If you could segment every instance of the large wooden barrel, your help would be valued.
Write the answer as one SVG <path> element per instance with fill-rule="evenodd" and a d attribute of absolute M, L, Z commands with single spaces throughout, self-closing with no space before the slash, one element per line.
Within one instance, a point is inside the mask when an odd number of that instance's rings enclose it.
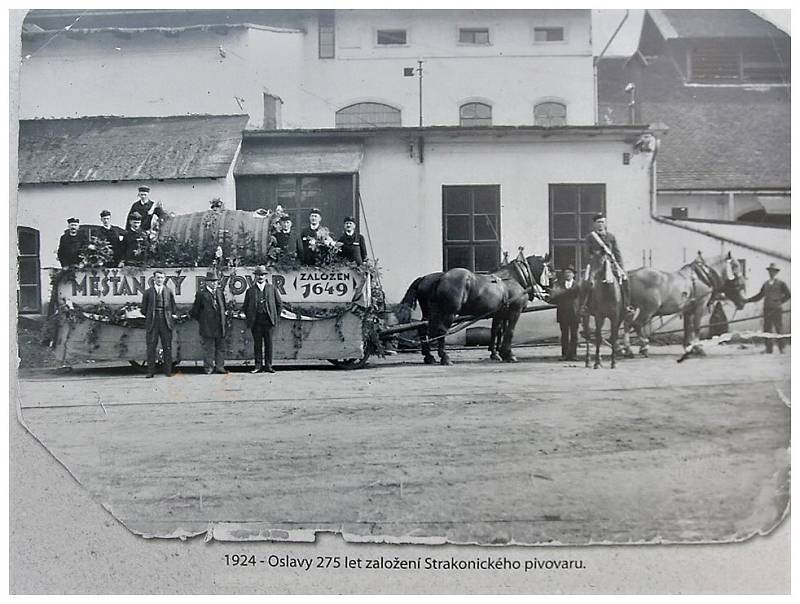
<path fill-rule="evenodd" d="M 192 247 L 191 251 L 201 256 L 204 251 L 217 246 L 236 249 L 239 255 L 252 255 L 266 258 L 270 245 L 272 220 L 267 217 L 258 217 L 252 212 L 237 210 L 210 210 L 208 211 L 177 215 L 171 217 L 161 226 L 159 238 L 172 237 Z"/>

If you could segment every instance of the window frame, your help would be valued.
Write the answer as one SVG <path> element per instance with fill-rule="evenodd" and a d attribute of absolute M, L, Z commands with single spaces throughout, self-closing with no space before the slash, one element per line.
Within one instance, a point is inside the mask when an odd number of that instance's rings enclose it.
<path fill-rule="evenodd" d="M 42 310 L 41 265 L 41 234 L 39 230 L 32 227 L 18 226 L 17 229 L 17 310 L 18 314 L 41 314 Z M 34 259 L 33 263 L 35 278 L 35 282 L 27 283 L 22 283 L 21 278 L 20 261 Z M 35 253 L 23 253 L 20 247 L 21 237 L 23 233 L 34 235 L 35 239 Z M 31 289 L 35 292 L 35 305 L 23 308 L 21 294 L 22 288 Z"/>
<path fill-rule="evenodd" d="M 493 124 L 493 107 L 491 104 L 481 101 L 468 101 L 459 105 L 459 127 L 491 127 Z M 464 124 L 464 117 L 462 113 L 467 106 L 479 106 L 488 108 L 489 111 L 488 124 Z M 465 119 L 484 120 L 488 118 L 474 117 L 476 118 L 467 118 Z"/>
<path fill-rule="evenodd" d="M 380 48 L 390 47 L 388 48 L 409 47 L 409 32 L 408 28 L 401 28 L 397 27 L 395 28 L 376 28 L 374 37 L 373 38 L 375 47 Z M 388 33 L 390 32 L 394 33 L 397 32 L 403 32 L 405 41 L 401 43 L 400 42 L 394 43 L 380 43 L 380 37 L 382 33 Z"/>
<path fill-rule="evenodd" d="M 402 110 L 389 104 L 376 101 L 363 101 L 348 105 L 337 110 L 334 116 L 334 128 L 344 130 L 348 129 L 369 128 L 396 127 L 402 127 Z M 338 115 L 351 115 L 341 113 L 344 111 L 360 105 L 373 105 L 385 107 L 396 111 L 397 123 L 388 124 L 380 123 L 382 124 L 367 123 L 347 125 L 340 125 L 338 122 Z"/>
<path fill-rule="evenodd" d="M 574 251 L 575 267 L 579 273 L 585 264 L 583 256 L 585 235 L 582 235 L 580 217 L 585 214 L 588 221 L 596 213 L 606 213 L 607 203 L 607 183 L 561 183 L 548 183 L 548 232 L 549 248 L 555 263 L 558 257 L 556 249 L 560 247 L 572 247 Z M 576 211 L 554 211 L 554 202 L 557 190 L 563 187 L 576 187 Z M 554 234 L 555 228 L 555 216 L 574 216 L 576 232 L 576 237 L 562 237 L 556 238 Z M 583 211 L 581 206 L 582 192 L 592 187 L 601 192 L 601 208 Z M 563 270 L 566 266 L 555 265 L 558 270 Z"/>
<path fill-rule="evenodd" d="M 490 27 L 476 26 L 459 26 L 457 30 L 457 44 L 461 46 L 492 46 L 492 35 Z M 467 41 L 462 40 L 462 34 L 466 32 L 471 33 L 483 32 L 486 32 L 487 42 Z"/>
<path fill-rule="evenodd" d="M 486 273 L 496 268 L 501 261 L 502 245 L 501 218 L 501 184 L 482 184 L 480 185 L 442 185 L 442 266 L 444 271 L 456 267 L 449 264 L 449 249 L 469 247 L 470 266 L 464 268 L 479 273 Z M 448 226 L 448 216 L 469 216 L 469 239 L 449 239 Z M 458 190 L 466 191 L 468 197 L 470 208 L 468 213 L 458 212 L 447 212 L 448 194 L 458 192 Z M 495 224 L 493 228 L 496 239 L 477 239 L 476 234 L 476 220 L 477 216 L 495 216 Z M 476 271 L 476 250 L 479 248 L 485 249 L 494 248 L 495 260 L 496 264 L 491 269 Z M 476 212 L 476 194 L 479 190 L 484 192 L 491 191 L 494 213 Z"/>
<path fill-rule="evenodd" d="M 535 25 L 532 30 L 533 44 L 537 45 L 542 44 L 546 45 L 555 44 L 562 44 L 567 42 L 567 28 L 562 25 L 544 26 L 546 25 Z M 562 39 L 558 40 L 537 40 L 536 35 L 537 31 L 542 31 L 549 32 L 556 30 L 561 30 Z"/>
<path fill-rule="evenodd" d="M 533 109 L 533 123 L 535 126 L 550 127 L 562 127 L 568 125 L 568 110 L 567 103 L 559 99 L 544 99 L 535 103 Z M 564 123 L 555 125 L 549 124 L 545 125 L 537 122 L 537 108 L 538 108 L 544 105 L 558 105 L 563 107 L 564 113 L 563 120 L 564 118 Z"/>
<path fill-rule="evenodd" d="M 336 43 L 335 28 L 335 10 L 321 10 L 318 14 L 318 58 L 323 59 L 331 59 L 335 58 Z M 324 33 L 329 33 L 331 37 L 330 48 L 330 55 L 323 54 L 323 28 L 331 30 Z M 325 24 L 323 27 L 323 18 L 325 18 Z"/>

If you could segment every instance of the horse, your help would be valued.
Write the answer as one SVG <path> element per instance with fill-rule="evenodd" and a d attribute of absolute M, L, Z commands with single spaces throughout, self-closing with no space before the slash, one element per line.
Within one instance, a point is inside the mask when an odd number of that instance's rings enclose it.
<path fill-rule="evenodd" d="M 603 340 L 601 332 L 606 319 L 610 321 L 611 369 L 616 368 L 617 339 L 624 312 L 621 284 L 614 275 L 610 265 L 610 259 L 605 255 L 591 258 L 590 263 L 589 281 L 591 289 L 587 287 L 587 283 L 582 284 L 581 298 L 587 311 L 583 316 L 583 331 L 586 336 L 586 344 L 585 365 L 588 369 L 590 364 L 589 321 L 591 315 L 594 319 L 594 337 L 595 343 L 594 370 L 602 366 L 600 355 L 600 347 Z"/>
<path fill-rule="evenodd" d="M 626 318 L 623 337 L 626 356 L 633 356 L 630 345 L 629 332 L 634 329 L 640 339 L 640 355 L 647 357 L 649 341 L 643 332 L 644 327 L 655 316 L 683 315 L 684 323 L 683 346 L 687 354 L 693 350 L 702 351 L 698 344 L 702 316 L 706 308 L 718 298 L 724 296 L 735 304 L 737 310 L 741 310 L 745 303 L 743 294 L 744 284 L 738 262 L 732 258 L 730 252 L 708 265 L 701 255 L 698 251 L 698 257 L 675 272 L 668 272 L 647 268 L 640 268 L 628 273 L 630 286 L 631 305 L 639 311 L 632 317 Z"/>
<path fill-rule="evenodd" d="M 398 313 L 399 317 L 408 317 L 417 300 L 427 325 L 419 329 L 423 357 L 426 364 L 434 364 L 435 360 L 430 351 L 431 341 L 438 341 L 438 356 L 442 365 L 451 365 L 452 362 L 446 352 L 444 338 L 457 316 L 471 316 L 477 318 L 495 317 L 506 325 L 500 348 L 502 359 L 508 362 L 515 362 L 516 358 L 511 350 L 514 329 L 521 313 L 527 302 L 526 297 L 531 299 L 537 294 L 544 295 L 545 288 L 549 283 L 549 271 L 547 267 L 547 257 L 535 256 L 524 257 L 521 252 L 517 258 L 489 274 L 476 274 L 466 269 L 456 268 L 444 273 L 431 273 L 415 280 L 409 287 L 401 303 L 408 309 L 406 313 Z"/>

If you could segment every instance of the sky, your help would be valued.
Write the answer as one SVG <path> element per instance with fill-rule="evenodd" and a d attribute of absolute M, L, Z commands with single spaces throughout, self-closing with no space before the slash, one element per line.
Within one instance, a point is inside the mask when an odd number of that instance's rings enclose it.
<path fill-rule="evenodd" d="M 629 16 L 616 38 L 606 52 L 606 56 L 629 56 L 635 52 L 641 27 L 645 9 L 631 9 Z M 599 54 L 608 42 L 618 25 L 625 15 L 625 9 L 594 9 L 593 14 L 593 39 L 594 53 Z M 764 9 L 753 11 L 790 34 L 790 11 L 786 9 Z"/>

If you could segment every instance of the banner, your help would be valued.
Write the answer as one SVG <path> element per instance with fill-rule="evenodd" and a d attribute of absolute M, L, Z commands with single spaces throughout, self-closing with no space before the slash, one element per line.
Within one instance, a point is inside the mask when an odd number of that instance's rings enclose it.
<path fill-rule="evenodd" d="M 354 302 L 363 306 L 369 305 L 369 275 L 347 268 L 324 269 L 313 267 L 303 268 L 286 272 L 270 271 L 266 279 L 275 286 L 284 301 L 289 303 L 328 304 L 342 305 Z M 155 269 L 140 269 L 129 267 L 123 268 L 75 270 L 69 279 L 62 278 L 57 285 L 59 301 L 71 301 L 76 304 L 97 304 L 101 302 L 114 306 L 141 301 L 144 291 L 150 286 Z M 177 304 L 191 304 L 208 271 L 207 267 L 164 268 L 166 285 L 173 290 Z M 219 275 L 219 284 L 226 298 L 241 304 L 247 289 L 255 283 L 254 267 L 238 267 L 234 269 L 224 269 Z"/>

